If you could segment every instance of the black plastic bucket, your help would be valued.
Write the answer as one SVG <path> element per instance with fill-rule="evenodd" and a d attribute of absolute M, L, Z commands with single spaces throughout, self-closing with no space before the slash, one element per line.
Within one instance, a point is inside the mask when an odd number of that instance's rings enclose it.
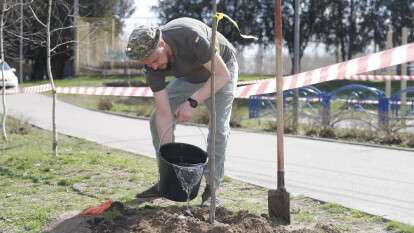
<path fill-rule="evenodd" d="M 185 164 L 184 166 L 200 166 L 201 163 L 204 169 L 207 159 L 207 153 L 203 150 L 196 146 L 190 144 L 182 143 L 168 143 L 161 146 L 160 149 L 159 158 L 158 162 L 160 179 L 159 182 L 159 191 L 162 196 L 173 201 L 182 202 L 187 201 L 187 193 L 183 189 L 180 182 L 174 169 Z M 193 186 L 189 193 L 189 200 L 193 199 L 197 196 L 200 184 L 200 180 L 196 185 Z"/>

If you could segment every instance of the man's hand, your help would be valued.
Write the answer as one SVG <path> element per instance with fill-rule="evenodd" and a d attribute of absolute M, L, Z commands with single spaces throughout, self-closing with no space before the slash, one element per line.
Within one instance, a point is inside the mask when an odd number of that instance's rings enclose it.
<path fill-rule="evenodd" d="M 185 122 L 189 121 L 192 117 L 193 109 L 195 109 L 191 107 L 189 102 L 187 101 L 186 101 L 180 105 L 177 109 L 175 113 L 176 117 L 178 122 Z"/>

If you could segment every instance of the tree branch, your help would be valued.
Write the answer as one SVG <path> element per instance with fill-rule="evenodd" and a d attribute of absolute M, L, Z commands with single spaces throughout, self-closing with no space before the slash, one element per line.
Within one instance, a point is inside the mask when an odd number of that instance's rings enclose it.
<path fill-rule="evenodd" d="M 65 30 L 73 28 L 77 28 L 75 26 L 71 25 L 70 26 L 59 28 L 58 28 L 51 30 L 51 33 L 53 33 L 60 30 Z"/>
<path fill-rule="evenodd" d="M 43 41 L 39 40 L 41 42 L 38 42 L 35 40 L 27 37 L 21 36 L 20 35 L 15 33 L 11 31 L 5 30 L 5 32 L 14 36 L 18 38 L 23 38 L 23 40 L 29 41 L 34 43 L 37 44 L 41 44 L 42 42 Z M 36 34 L 32 34 L 30 35 L 34 35 Z"/>
<path fill-rule="evenodd" d="M 55 50 L 61 46 L 72 43 L 77 43 L 77 41 L 73 40 L 69 41 L 68 41 L 58 44 L 52 48 L 51 47 L 50 52 L 54 52 Z"/>
<path fill-rule="evenodd" d="M 43 27 L 47 27 L 47 25 L 42 22 L 37 16 L 32 7 L 29 5 L 29 8 L 33 14 L 33 15 L 38 23 L 42 25 Z"/>

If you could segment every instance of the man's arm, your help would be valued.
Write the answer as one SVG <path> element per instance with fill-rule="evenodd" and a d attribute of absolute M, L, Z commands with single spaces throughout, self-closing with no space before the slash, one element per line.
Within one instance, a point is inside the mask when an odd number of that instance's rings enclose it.
<path fill-rule="evenodd" d="M 231 79 L 230 74 L 225 63 L 219 54 L 215 54 L 215 93 L 225 86 Z M 211 87 L 211 76 L 204 85 L 191 96 L 194 99 L 200 104 L 204 102 L 205 100 L 211 96 L 210 85 Z M 176 112 L 177 119 L 179 122 L 183 122 L 187 121 L 191 119 L 192 115 L 193 108 L 189 104 L 187 100 L 181 105 L 180 105 Z M 211 60 L 203 65 L 205 68 L 211 72 Z"/>
<path fill-rule="evenodd" d="M 225 63 L 219 54 L 215 54 L 215 93 L 225 86 L 230 80 L 230 74 Z M 210 85 L 211 87 L 211 76 L 206 83 L 197 91 L 192 95 L 192 98 L 196 100 L 200 103 L 202 103 L 208 98 L 211 96 Z M 211 71 L 211 61 L 210 61 L 203 65 L 207 70 Z"/>
<path fill-rule="evenodd" d="M 155 117 L 155 121 L 160 142 L 160 145 L 172 142 L 172 135 L 173 130 L 172 128 L 173 120 L 173 116 L 171 112 L 168 95 L 166 89 L 162 90 L 154 93 L 155 104 L 156 108 Z"/>

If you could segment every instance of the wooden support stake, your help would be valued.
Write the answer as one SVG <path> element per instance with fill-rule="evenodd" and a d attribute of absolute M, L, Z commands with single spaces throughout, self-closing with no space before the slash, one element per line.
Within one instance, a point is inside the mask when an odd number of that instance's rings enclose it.
<path fill-rule="evenodd" d="M 215 100 L 215 73 L 216 39 L 216 34 L 217 30 L 218 20 L 215 16 L 217 12 L 217 4 L 216 0 L 212 0 L 213 10 L 212 12 L 213 16 L 213 20 L 211 42 L 211 86 L 210 90 L 211 90 L 211 102 L 212 107 L 210 117 L 210 127 L 209 131 L 210 135 L 212 135 L 210 143 L 209 160 L 210 182 L 210 186 L 211 198 L 209 219 L 210 223 L 214 224 L 215 220 L 216 198 L 215 169 L 215 151 L 216 129 L 216 110 L 215 105 L 216 107 Z"/>

